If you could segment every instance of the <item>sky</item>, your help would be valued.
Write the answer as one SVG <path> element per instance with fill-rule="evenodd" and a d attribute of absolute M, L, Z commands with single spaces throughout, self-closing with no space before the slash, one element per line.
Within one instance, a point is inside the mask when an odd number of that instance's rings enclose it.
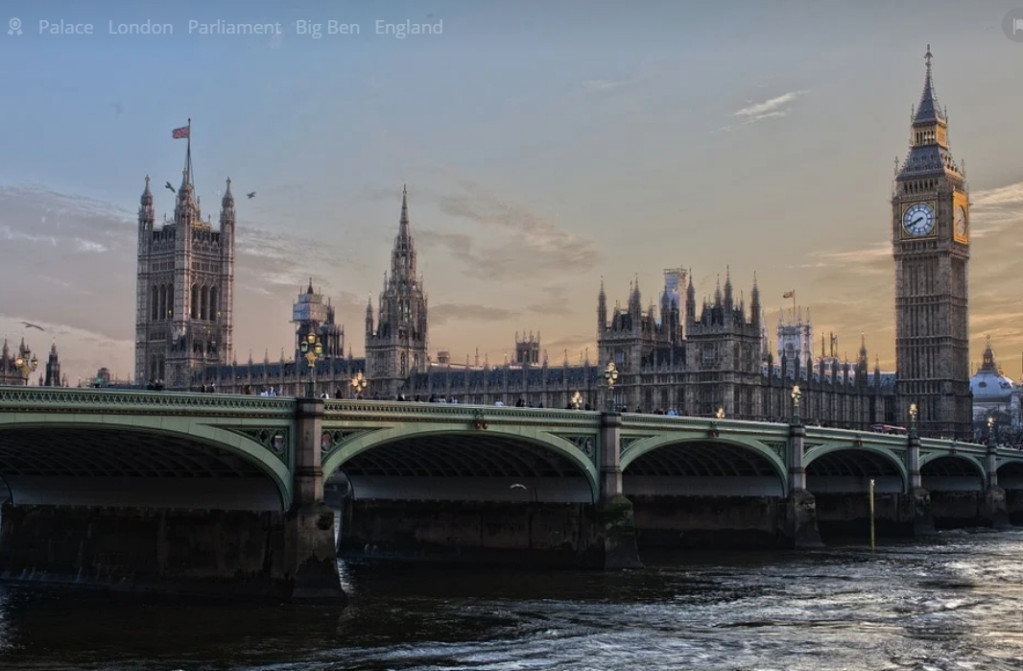
<path fill-rule="evenodd" d="M 456 363 L 478 352 L 495 364 L 514 351 L 515 332 L 535 332 L 553 364 L 596 357 L 596 297 L 603 279 L 610 303 L 627 303 L 630 283 L 638 280 L 644 304 L 657 300 L 666 267 L 691 267 L 699 302 L 727 275 L 747 298 L 756 272 L 773 344 L 784 292 L 794 290 L 816 333 L 837 333 L 840 354 L 855 358 L 861 335 L 884 369 L 894 369 L 894 264 L 891 252 L 891 191 L 895 159 L 907 154 L 911 108 L 921 97 L 926 46 L 931 44 L 937 98 L 948 110 L 951 153 L 965 163 L 971 194 L 970 322 L 972 367 L 978 366 L 987 335 L 1006 374 L 1019 380 L 1023 358 L 1023 279 L 1014 263 L 1023 251 L 1023 136 L 1015 125 L 1023 98 L 1023 46 L 1002 29 L 1013 2 L 752 1 L 344 2 L 22 2 L 0 1 L 0 120 L 0 335 L 42 354 L 55 342 L 72 385 L 106 365 L 120 379 L 132 376 L 138 203 L 148 174 L 155 185 L 180 182 L 186 144 L 169 133 L 192 118 L 193 175 L 204 213 L 217 221 L 225 179 L 231 177 L 238 219 L 235 283 L 235 357 L 240 362 L 293 351 L 292 302 L 308 281 L 332 299 L 355 357 L 363 352 L 365 305 L 377 302 L 398 225 L 402 187 L 407 184 L 412 229 L 429 302 L 429 350 L 448 350 Z M 272 23 L 275 35 L 226 35 L 226 24 Z M 433 35 L 377 34 L 405 21 L 433 26 Z M 169 25 L 172 34 L 110 34 L 131 26 Z M 156 188 L 157 219 L 173 211 L 173 193 Z M 330 23 L 358 25 L 358 34 L 328 34 Z"/>

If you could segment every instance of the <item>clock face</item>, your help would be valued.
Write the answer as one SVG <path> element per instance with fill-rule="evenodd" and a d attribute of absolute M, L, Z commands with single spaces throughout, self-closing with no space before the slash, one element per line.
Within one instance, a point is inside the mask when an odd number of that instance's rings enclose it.
<path fill-rule="evenodd" d="M 956 236 L 961 238 L 965 238 L 967 233 L 967 220 L 965 208 L 961 205 L 956 207 L 954 215 L 954 228 Z"/>
<path fill-rule="evenodd" d="M 907 234 L 914 236 L 921 236 L 926 235 L 932 231 L 934 227 L 934 212 L 930 205 L 922 203 L 918 203 L 908 208 L 903 217 L 903 227 Z"/>

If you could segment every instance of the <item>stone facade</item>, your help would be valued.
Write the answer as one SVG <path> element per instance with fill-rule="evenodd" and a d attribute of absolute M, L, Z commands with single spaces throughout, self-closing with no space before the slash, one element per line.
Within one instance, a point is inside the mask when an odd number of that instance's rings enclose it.
<path fill-rule="evenodd" d="M 135 383 L 142 385 L 165 383 L 170 388 L 187 388 L 195 372 L 208 366 L 229 361 L 231 357 L 233 318 L 233 280 L 235 233 L 235 211 L 230 178 L 222 199 L 219 230 L 215 230 L 209 218 L 203 220 L 192 177 L 189 128 L 185 164 L 181 185 L 175 192 L 169 181 L 164 187 L 177 194 L 173 219 L 156 228 L 154 201 L 147 176 L 138 214 L 138 248 Z"/>

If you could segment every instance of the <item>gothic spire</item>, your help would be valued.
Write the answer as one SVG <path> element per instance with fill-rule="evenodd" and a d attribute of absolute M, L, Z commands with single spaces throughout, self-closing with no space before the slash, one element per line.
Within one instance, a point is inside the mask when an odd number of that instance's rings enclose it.
<path fill-rule="evenodd" d="M 926 70 L 924 88 L 913 121 L 913 125 L 931 125 L 938 122 L 946 122 L 943 109 L 937 101 L 933 83 L 931 62 L 932 54 L 928 43 L 925 56 Z"/>
<path fill-rule="evenodd" d="M 202 223 L 198 202 L 195 197 L 194 191 L 192 162 L 190 148 L 190 129 L 191 119 L 188 120 L 188 131 L 185 136 L 187 143 L 186 156 L 181 185 L 177 192 L 177 201 L 175 209 L 175 219 L 180 224 L 184 224 L 190 227 Z"/>
<path fill-rule="evenodd" d="M 186 186 L 194 186 L 193 181 L 193 170 L 190 149 L 190 130 L 191 120 L 189 117 L 188 122 L 188 130 L 185 135 L 187 145 L 186 146 L 186 154 L 185 165 L 183 171 L 183 177 L 181 187 L 179 193 L 184 190 Z"/>
<path fill-rule="evenodd" d="M 403 186 L 402 201 L 399 228 L 392 254 L 392 266 L 391 271 L 392 281 L 405 281 L 412 283 L 416 281 L 415 254 L 414 245 L 410 229 L 407 198 L 407 187 Z"/>
<path fill-rule="evenodd" d="M 407 231 L 409 220 L 408 216 L 407 193 L 407 185 L 403 185 L 402 204 L 400 220 L 400 226 Z"/>

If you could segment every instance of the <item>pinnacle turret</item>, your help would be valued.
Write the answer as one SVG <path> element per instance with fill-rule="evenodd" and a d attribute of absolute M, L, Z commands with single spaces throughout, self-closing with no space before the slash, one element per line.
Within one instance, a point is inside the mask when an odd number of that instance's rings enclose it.
<path fill-rule="evenodd" d="M 233 195 L 231 191 L 231 180 L 229 177 L 226 181 L 226 189 L 224 194 L 222 198 L 222 209 L 233 209 L 234 205 L 234 199 Z"/>
<path fill-rule="evenodd" d="M 153 195 L 150 188 L 150 177 L 147 175 L 145 178 L 145 188 L 140 200 L 140 204 L 144 207 L 152 207 L 153 203 Z"/>

